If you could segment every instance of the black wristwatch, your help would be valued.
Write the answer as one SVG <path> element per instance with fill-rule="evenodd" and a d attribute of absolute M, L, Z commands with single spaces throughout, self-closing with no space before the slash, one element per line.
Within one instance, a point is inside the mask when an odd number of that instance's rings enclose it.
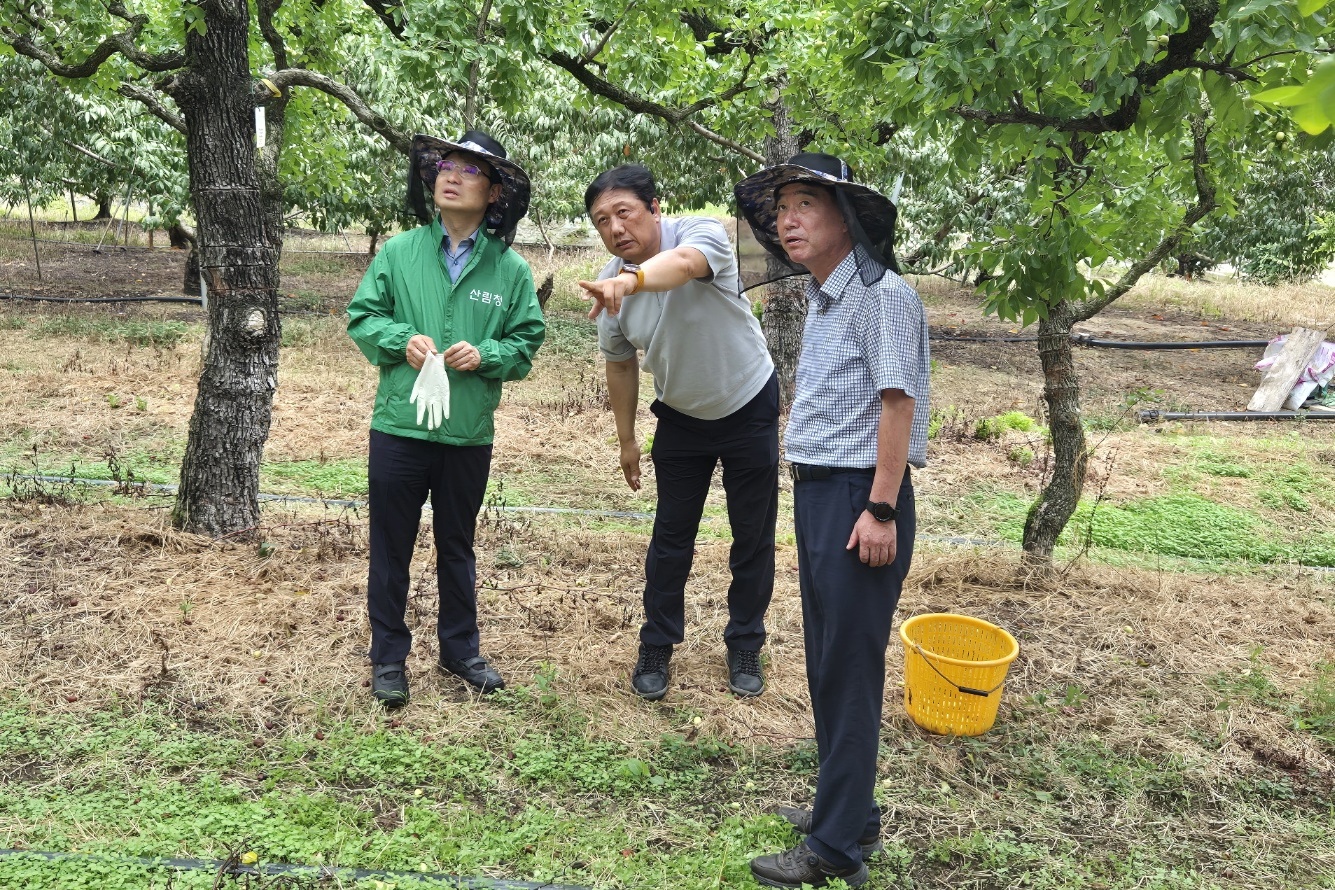
<path fill-rule="evenodd" d="M 897 516 L 897 511 L 894 506 L 886 502 L 877 502 L 869 500 L 866 505 L 866 511 L 870 513 L 875 519 L 881 522 L 889 522 L 895 520 Z"/>

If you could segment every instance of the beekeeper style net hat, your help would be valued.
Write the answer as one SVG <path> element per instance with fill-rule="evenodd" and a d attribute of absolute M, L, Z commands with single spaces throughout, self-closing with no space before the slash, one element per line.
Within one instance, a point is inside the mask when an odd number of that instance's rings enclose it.
<path fill-rule="evenodd" d="M 413 136 L 407 186 L 407 200 L 410 211 L 422 222 L 428 222 L 433 216 L 431 195 L 434 191 L 438 162 L 454 151 L 475 156 L 491 167 L 491 182 L 501 184 L 500 197 L 488 207 L 484 224 L 507 245 L 512 243 L 518 223 L 528 212 L 531 190 L 529 177 L 517 164 L 507 158 L 507 153 L 499 142 L 483 131 L 471 130 L 464 133 L 457 142 L 421 134 Z"/>
<path fill-rule="evenodd" d="M 894 233 L 898 210 L 892 200 L 871 187 L 855 181 L 852 169 L 838 157 L 822 153 L 798 153 L 786 163 L 767 168 L 741 181 L 733 188 L 739 210 L 749 225 L 755 241 L 788 270 L 785 274 L 807 274 L 807 268 L 788 259 L 777 233 L 777 193 L 782 186 L 797 182 L 815 183 L 831 189 L 854 244 L 862 248 L 857 254 L 858 270 L 864 285 L 870 286 L 882 277 L 886 269 L 900 273 L 894 253 Z M 750 287 L 783 277 L 755 270 L 756 260 L 742 256 L 742 276 Z M 739 245 L 744 235 L 739 231 Z M 762 267 L 765 256 L 759 255 Z"/>

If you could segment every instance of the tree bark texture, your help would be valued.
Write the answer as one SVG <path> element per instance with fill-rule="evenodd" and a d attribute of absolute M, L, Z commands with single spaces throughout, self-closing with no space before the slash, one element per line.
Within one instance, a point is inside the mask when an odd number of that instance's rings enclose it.
<path fill-rule="evenodd" d="M 795 378 L 806 312 L 805 277 L 791 277 L 778 280 L 765 288 L 763 326 L 772 360 L 775 365 L 780 387 L 780 401 L 785 411 L 791 404 L 795 389 Z M 765 139 L 765 163 L 766 167 L 784 163 L 800 149 L 793 133 L 781 90 L 776 90 L 775 100 L 769 104 L 776 134 Z M 788 269 L 771 257 L 768 261 L 768 277 L 773 278 L 786 273 Z"/>
<path fill-rule="evenodd" d="M 168 86 L 186 121 L 191 194 L 197 217 L 202 273 L 209 287 L 208 323 L 203 367 L 190 426 L 173 519 L 178 528 L 215 537 L 255 527 L 259 523 L 258 492 L 259 465 L 270 425 L 272 400 L 276 387 L 280 331 L 277 310 L 278 252 L 266 227 L 265 208 L 256 171 L 253 104 L 248 52 L 249 11 L 246 0 L 206 0 L 199 5 L 205 13 L 205 31 L 188 33 L 185 66 Z"/>
<path fill-rule="evenodd" d="M 1077 507 L 1082 493 L 1089 456 L 1081 421 L 1079 381 L 1074 364 L 1070 333 L 1075 319 L 1073 307 L 1066 300 L 1052 307 L 1047 318 L 1040 320 L 1038 345 L 1044 377 L 1044 393 L 1053 448 L 1053 461 L 1049 481 L 1028 513 L 1023 536 L 1024 562 L 1030 570 L 1045 572 L 1051 569 L 1053 551 L 1058 537 Z"/>

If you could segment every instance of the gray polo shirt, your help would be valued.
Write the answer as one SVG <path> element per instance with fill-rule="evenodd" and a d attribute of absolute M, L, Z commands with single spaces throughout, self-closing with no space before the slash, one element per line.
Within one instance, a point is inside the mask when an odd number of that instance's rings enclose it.
<path fill-rule="evenodd" d="M 712 273 L 665 292 L 645 291 L 626 297 L 617 317 L 604 312 L 598 316 L 599 346 L 608 361 L 628 361 L 643 351 L 642 366 L 653 375 L 656 398 L 679 412 L 701 420 L 718 420 L 742 408 L 764 388 L 774 369 L 759 322 L 752 313 L 749 301 L 737 292 L 738 269 L 726 231 L 718 221 L 705 217 L 662 218 L 660 251 L 687 245 L 702 252 Z M 613 258 L 598 275 L 600 280 L 618 275 L 624 264 L 620 258 Z"/>

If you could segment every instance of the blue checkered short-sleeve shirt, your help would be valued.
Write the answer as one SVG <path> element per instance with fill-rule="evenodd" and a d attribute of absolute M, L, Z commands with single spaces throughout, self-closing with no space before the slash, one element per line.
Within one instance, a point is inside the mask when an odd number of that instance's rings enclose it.
<path fill-rule="evenodd" d="M 916 290 L 891 270 L 870 287 L 864 286 L 857 270 L 857 257 L 851 251 L 820 286 L 812 279 L 807 288 L 808 308 L 796 378 L 796 390 L 785 435 L 785 457 L 792 462 L 831 466 L 875 468 L 882 390 L 899 389 L 915 400 L 907 462 L 918 468 L 925 467 L 929 410 L 930 357 L 926 313 Z"/>

